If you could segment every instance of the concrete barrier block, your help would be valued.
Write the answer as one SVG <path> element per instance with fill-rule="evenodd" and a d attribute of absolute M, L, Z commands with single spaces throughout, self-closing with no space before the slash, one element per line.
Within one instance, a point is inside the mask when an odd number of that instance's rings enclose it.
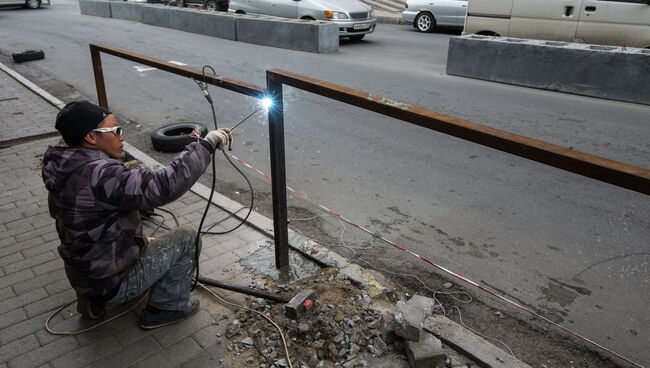
<path fill-rule="evenodd" d="M 311 52 L 326 53 L 338 51 L 339 43 L 338 29 L 337 25 L 325 22 L 287 19 L 282 18 L 245 15 L 238 15 L 236 20 L 237 24 L 237 40 L 239 41 L 263 45 Z"/>
<path fill-rule="evenodd" d="M 142 5 L 142 22 L 146 24 L 200 34 L 232 40 L 236 40 L 236 23 L 234 15 L 218 12 L 190 9 L 183 9 L 175 7 L 156 5 Z"/>
<path fill-rule="evenodd" d="M 111 14 L 113 18 L 133 21 L 142 22 L 142 4 L 138 3 L 128 2 L 122 1 L 110 0 Z"/>
<path fill-rule="evenodd" d="M 650 105 L 650 50 L 610 46 L 578 44 L 562 42 L 508 38 L 497 38 L 474 35 L 469 35 L 450 39 L 447 66 L 447 74 L 583 95 Z"/>
<path fill-rule="evenodd" d="M 208 11 L 188 9 L 183 9 L 181 16 L 182 24 L 180 29 L 189 32 L 211 36 L 231 40 L 237 40 L 236 27 L 236 16 L 221 12 Z"/>
<path fill-rule="evenodd" d="M 105 17 L 109 18 L 112 17 L 111 12 L 110 3 L 109 1 L 95 0 L 79 0 L 80 14 L 87 15 Z"/>
<path fill-rule="evenodd" d="M 179 16 L 177 15 L 181 10 L 167 6 L 143 4 L 141 10 L 142 23 L 150 25 L 168 28 L 180 29 L 181 21 Z"/>

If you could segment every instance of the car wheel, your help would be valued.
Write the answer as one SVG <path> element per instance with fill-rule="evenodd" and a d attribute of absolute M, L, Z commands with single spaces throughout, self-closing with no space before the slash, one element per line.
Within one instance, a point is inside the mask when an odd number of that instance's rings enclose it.
<path fill-rule="evenodd" d="M 216 11 L 218 9 L 218 5 L 216 0 L 206 0 L 204 3 L 204 9 L 212 11 Z"/>
<path fill-rule="evenodd" d="M 41 7 L 41 1 L 39 0 L 26 0 L 25 5 L 27 8 L 32 9 L 37 9 Z"/>
<path fill-rule="evenodd" d="M 416 27 L 418 31 L 428 33 L 432 32 L 434 30 L 436 23 L 435 19 L 432 14 L 427 12 L 423 12 L 418 15 L 415 20 Z"/>
<path fill-rule="evenodd" d="M 36 60 L 40 60 L 44 58 L 44 52 L 41 50 L 28 50 L 18 53 L 13 53 L 12 56 L 13 60 L 17 63 Z"/>
<path fill-rule="evenodd" d="M 196 128 L 200 133 L 201 137 L 205 137 L 208 131 L 207 127 L 202 124 L 194 122 L 184 122 L 180 123 L 175 123 L 167 125 L 155 130 L 151 134 L 151 141 L 154 148 L 156 150 L 164 152 L 181 152 L 187 145 L 196 140 L 197 139 L 190 135 Z"/>
<path fill-rule="evenodd" d="M 350 40 L 355 41 L 361 41 L 364 37 L 366 35 L 356 35 L 354 36 L 349 36 Z"/>

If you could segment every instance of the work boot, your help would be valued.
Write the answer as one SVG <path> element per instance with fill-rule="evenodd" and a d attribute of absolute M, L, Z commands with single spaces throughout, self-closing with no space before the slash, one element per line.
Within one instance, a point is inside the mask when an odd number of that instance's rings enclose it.
<path fill-rule="evenodd" d="M 186 319 L 198 311 L 199 307 L 199 300 L 195 299 L 190 299 L 184 309 L 175 311 L 163 310 L 153 307 L 149 305 L 142 311 L 141 316 L 140 327 L 145 330 L 149 330 L 182 321 Z"/>
<path fill-rule="evenodd" d="M 102 317 L 106 310 L 106 304 L 94 302 L 85 296 L 77 295 L 77 311 L 84 317 L 91 320 L 96 320 Z"/>

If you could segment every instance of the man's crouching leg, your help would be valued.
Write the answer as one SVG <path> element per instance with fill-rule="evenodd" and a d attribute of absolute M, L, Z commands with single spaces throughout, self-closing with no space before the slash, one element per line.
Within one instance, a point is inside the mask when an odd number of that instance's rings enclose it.
<path fill-rule="evenodd" d="M 151 241 L 143 254 L 131 270 L 121 286 L 115 301 L 123 303 L 136 297 L 150 288 L 150 296 L 148 304 L 142 312 L 140 326 L 144 329 L 152 329 L 184 320 L 196 312 L 199 307 L 199 301 L 195 299 L 190 299 L 190 290 L 195 263 L 196 250 L 195 245 L 197 230 L 191 225 L 183 225 L 160 237 Z"/>

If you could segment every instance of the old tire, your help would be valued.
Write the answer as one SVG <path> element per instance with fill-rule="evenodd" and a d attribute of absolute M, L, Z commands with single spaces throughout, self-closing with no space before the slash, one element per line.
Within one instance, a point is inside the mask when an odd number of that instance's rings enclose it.
<path fill-rule="evenodd" d="M 416 18 L 414 23 L 417 30 L 421 32 L 428 33 L 433 32 L 435 27 L 436 23 L 434 16 L 430 13 L 426 12 L 421 12 Z"/>
<path fill-rule="evenodd" d="M 18 63 L 35 60 L 39 60 L 44 58 L 44 52 L 41 50 L 28 50 L 18 53 L 13 53 L 12 56 L 13 60 Z"/>
<path fill-rule="evenodd" d="M 155 130 L 151 134 L 151 141 L 155 150 L 165 152 L 180 152 L 190 143 L 197 140 L 190 135 L 196 128 L 200 133 L 201 137 L 205 137 L 208 131 L 207 127 L 201 123 L 193 122 L 182 122 L 180 123 L 175 123 L 164 126 Z"/>

